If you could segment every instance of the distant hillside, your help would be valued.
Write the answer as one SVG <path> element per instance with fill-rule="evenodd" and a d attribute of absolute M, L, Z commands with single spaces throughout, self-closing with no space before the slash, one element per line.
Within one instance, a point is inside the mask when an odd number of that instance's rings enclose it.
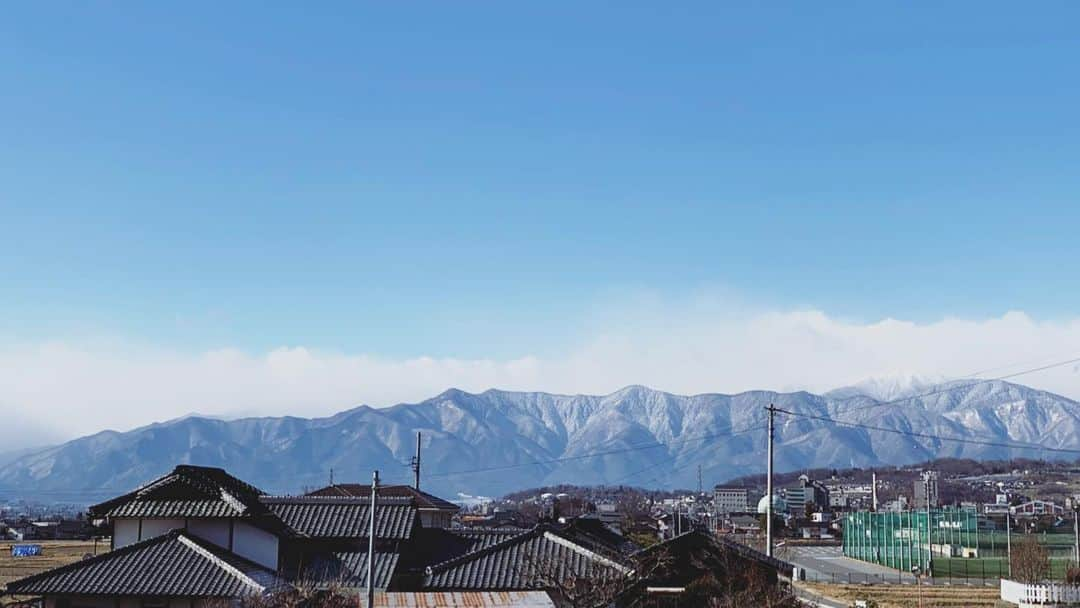
<path fill-rule="evenodd" d="M 168 470 L 178 462 L 220 466 L 270 491 L 292 491 L 325 483 L 332 468 L 338 480 L 367 481 L 376 467 L 388 482 L 404 482 L 411 478 L 407 468 L 418 429 L 424 433 L 424 488 L 452 499 L 459 494 L 498 496 L 517 489 L 569 483 L 580 485 L 613 484 L 697 488 L 697 465 L 702 465 L 705 485 L 764 470 L 765 406 L 771 402 L 794 412 L 827 417 L 880 402 L 851 388 L 823 395 L 754 391 L 734 395 L 712 394 L 679 396 L 635 385 L 605 396 L 571 396 L 491 390 L 477 395 L 452 389 L 423 402 L 378 409 L 363 406 L 326 418 L 255 418 L 227 421 L 194 416 L 123 432 L 107 431 L 19 456 L 0 465 L 0 493 L 9 496 L 81 501 L 115 495 Z M 1064 397 L 997 380 L 976 385 L 959 381 L 938 395 L 843 414 L 842 419 L 881 427 L 1001 442 L 1037 442 L 1056 447 L 1080 448 L 1080 404 Z M 824 421 L 780 416 L 777 422 L 777 470 L 915 463 L 938 457 L 986 459 L 1015 457 L 1052 458 L 1061 454 L 908 437 L 885 432 L 832 425 Z M 727 436 L 731 428 L 750 431 Z"/>

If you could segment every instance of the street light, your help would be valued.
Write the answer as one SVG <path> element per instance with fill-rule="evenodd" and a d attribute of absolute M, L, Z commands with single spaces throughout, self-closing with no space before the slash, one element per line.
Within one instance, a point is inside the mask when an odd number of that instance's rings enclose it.
<path fill-rule="evenodd" d="M 1080 520 L 1080 501 L 1078 501 L 1074 498 L 1073 504 L 1074 516 L 1074 534 L 1075 538 L 1074 555 L 1077 566 L 1080 567 Z"/>
<path fill-rule="evenodd" d="M 918 604 L 919 608 L 922 608 L 921 585 L 921 576 L 920 578 L 921 571 L 920 566 L 916 564 L 917 565 L 912 565 L 911 570 L 912 573 L 916 579 L 917 589 Z"/>

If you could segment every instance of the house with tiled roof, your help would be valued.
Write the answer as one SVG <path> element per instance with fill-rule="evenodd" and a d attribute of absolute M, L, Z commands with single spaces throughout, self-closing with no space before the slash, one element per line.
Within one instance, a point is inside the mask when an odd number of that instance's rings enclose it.
<path fill-rule="evenodd" d="M 237 555 L 181 529 L 177 529 L 85 560 L 24 578 L 8 585 L 8 594 L 45 596 L 47 608 L 60 608 L 66 605 L 114 607 L 143 598 L 179 598 L 210 603 L 237 597 L 268 593 L 289 586 L 273 570 Z"/>
<path fill-rule="evenodd" d="M 150 603 L 165 606 L 174 603 L 191 608 L 229 598 L 273 593 L 299 586 L 359 591 L 366 588 L 368 561 L 373 561 L 374 587 L 381 591 L 434 593 L 450 589 L 435 583 L 425 590 L 430 567 L 447 581 L 479 561 L 505 572 L 485 580 L 475 579 L 460 592 L 512 591 L 529 574 L 517 563 L 531 555 L 564 559 L 576 570 L 594 563 L 618 570 L 624 567 L 602 555 L 602 543 L 577 529 L 578 541 L 550 533 L 555 528 L 515 529 L 447 529 L 440 514 L 456 513 L 457 507 L 427 493 L 395 487 L 379 492 L 375 505 L 356 483 L 332 486 L 301 496 L 271 496 L 217 468 L 181 464 L 169 473 L 119 497 L 90 508 L 91 517 L 102 520 L 113 530 L 110 553 L 8 583 L 7 595 L 45 598 L 45 608 L 69 606 L 123 608 Z M 369 555 L 368 531 L 373 507 L 375 511 L 374 554 Z M 528 547 L 521 555 L 513 547 Z"/>
<path fill-rule="evenodd" d="M 371 499 L 339 496 L 271 496 L 217 468 L 183 465 L 136 490 L 90 508 L 93 517 L 105 520 L 113 530 L 110 553 L 9 583 L 5 593 L 20 596 L 42 596 L 59 607 L 75 598 L 80 606 L 109 605 L 145 597 L 211 600 L 216 598 L 268 593 L 294 583 L 349 589 L 366 587 Z M 376 536 L 374 562 L 375 588 L 409 587 L 409 573 L 402 569 L 402 553 L 409 552 L 414 534 L 421 527 L 417 509 L 410 497 L 380 497 L 375 504 Z M 423 565 L 412 565 L 419 573 Z"/>
<path fill-rule="evenodd" d="M 491 590 L 520 590 L 550 588 L 550 578 L 562 578 L 595 576 L 607 579 L 615 577 L 629 577 L 633 568 L 623 561 L 607 557 L 564 537 L 557 526 L 550 524 L 540 524 L 532 529 L 506 538 L 483 548 L 428 567 L 425 572 L 424 589 L 432 591 Z"/>
<path fill-rule="evenodd" d="M 409 498 L 419 513 L 423 527 L 428 528 L 450 528 L 453 518 L 460 510 L 460 506 L 408 485 L 388 485 L 378 487 L 378 497 Z M 306 496 L 370 497 L 371 487 L 359 484 L 346 483 L 344 484 L 334 484 L 309 492 Z"/>
<path fill-rule="evenodd" d="M 492 606 L 508 592 L 568 594 L 572 589 L 560 583 L 600 582 L 618 590 L 641 584 L 637 548 L 597 519 L 542 523 L 531 528 L 463 529 L 424 526 L 421 508 L 450 510 L 423 493 L 403 492 L 380 494 L 374 503 L 358 491 L 318 492 L 301 496 L 271 496 L 219 469 L 184 465 L 140 488 L 91 508 L 91 514 L 112 528 L 112 547 L 107 553 L 7 583 L 5 593 L 20 600 L 41 600 L 41 608 L 211 608 L 240 598 L 304 590 L 331 590 L 356 594 L 366 589 L 368 563 L 372 563 L 375 590 L 399 605 L 429 605 L 422 602 L 484 602 L 476 605 Z M 682 536 L 666 546 L 676 549 L 717 549 L 737 560 L 763 561 L 756 555 L 716 540 L 691 548 Z M 370 552 L 368 533 L 372 513 L 375 521 L 374 550 Z"/>

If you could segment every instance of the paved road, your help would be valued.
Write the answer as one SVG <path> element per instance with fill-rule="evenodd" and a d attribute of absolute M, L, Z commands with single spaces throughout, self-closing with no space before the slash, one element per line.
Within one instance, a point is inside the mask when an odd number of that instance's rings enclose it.
<path fill-rule="evenodd" d="M 777 556 L 806 570 L 806 579 L 826 582 L 872 584 L 882 583 L 901 584 L 915 584 L 915 578 L 909 573 L 901 573 L 896 570 L 875 564 L 843 557 L 841 548 L 834 546 L 807 546 L 790 545 L 781 548 Z"/>

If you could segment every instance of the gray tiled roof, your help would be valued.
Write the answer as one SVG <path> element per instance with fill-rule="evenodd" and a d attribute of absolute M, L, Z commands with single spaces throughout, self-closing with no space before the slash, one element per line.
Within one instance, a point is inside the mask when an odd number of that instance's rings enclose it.
<path fill-rule="evenodd" d="M 370 499 L 320 496 L 316 497 L 262 497 L 260 502 L 298 536 L 312 538 L 367 538 L 369 528 L 369 507 Z M 411 537 L 417 514 L 416 509 L 408 499 L 381 499 L 377 501 L 376 522 L 376 536 L 381 540 L 404 540 Z"/>
<path fill-rule="evenodd" d="M 258 594 L 286 586 L 273 572 L 225 550 L 178 530 L 82 561 L 7 583 L 7 593 L 21 595 L 56 594 L 137 596 L 235 597 Z"/>
<path fill-rule="evenodd" d="M 444 499 L 406 485 L 388 485 L 379 487 L 378 494 L 379 498 L 390 497 L 406 497 L 411 498 L 415 506 L 420 509 L 435 509 L 456 512 L 460 510 L 459 506 Z M 371 488 L 366 485 L 351 483 L 344 484 L 333 484 L 308 493 L 307 496 L 332 496 L 370 498 Z"/>
<path fill-rule="evenodd" d="M 408 566 L 415 568 L 420 568 L 449 561 L 457 557 L 486 548 L 527 532 L 529 529 L 511 528 L 471 528 L 459 529 L 419 528 L 415 533 L 408 557 Z"/>
<path fill-rule="evenodd" d="M 626 566 L 603 557 L 585 548 L 559 536 L 546 526 L 539 526 L 531 530 L 485 548 L 428 568 L 426 573 L 424 588 L 431 590 L 517 590 L 542 588 L 546 586 L 545 577 L 552 576 L 562 578 L 570 574 L 581 576 L 593 575 L 606 577 L 624 575 L 630 571 Z"/>
<path fill-rule="evenodd" d="M 107 517 L 118 518 L 219 518 L 237 517 L 243 514 L 231 505 L 221 500 L 136 500 L 120 504 L 107 512 Z"/>
<path fill-rule="evenodd" d="M 129 493 L 91 507 L 90 512 L 97 517 L 239 517 L 258 513 L 262 510 L 257 498 L 264 492 L 232 476 L 218 468 L 189 465 L 179 465 L 171 472 Z"/>
<path fill-rule="evenodd" d="M 301 580 L 313 583 L 318 587 L 325 587 L 335 585 L 346 588 L 367 588 L 367 552 L 333 552 L 311 558 L 311 565 L 305 569 Z M 399 559 L 399 554 L 390 552 L 376 552 L 374 567 L 374 588 L 379 589 L 387 589 L 395 573 Z"/>
<path fill-rule="evenodd" d="M 451 533 L 460 537 L 468 543 L 468 552 L 472 552 L 487 548 L 509 539 L 520 535 L 529 531 L 528 529 L 507 527 L 509 528 L 468 528 L 454 529 L 450 530 Z"/>

